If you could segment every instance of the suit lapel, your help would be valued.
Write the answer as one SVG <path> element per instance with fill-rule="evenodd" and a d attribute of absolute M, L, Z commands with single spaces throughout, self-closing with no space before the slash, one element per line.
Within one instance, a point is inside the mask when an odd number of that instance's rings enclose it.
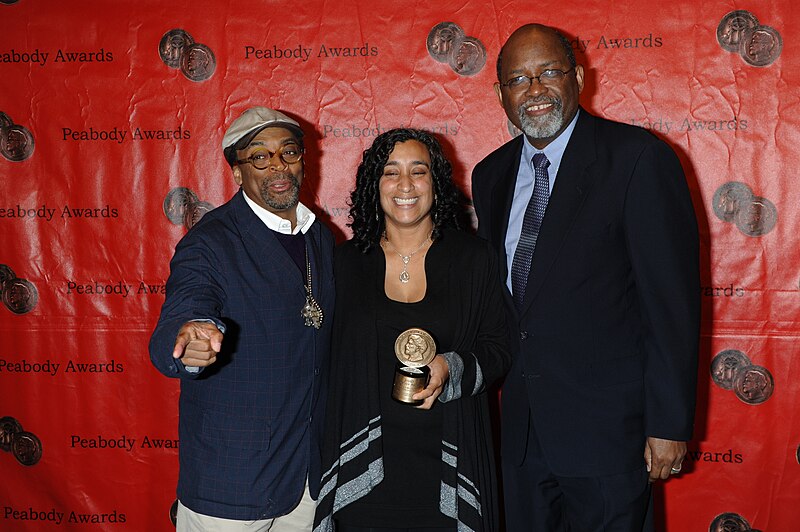
<path fill-rule="evenodd" d="M 491 205 L 500 207 L 492 209 L 492 217 L 491 224 L 492 232 L 490 241 L 496 243 L 498 253 L 501 259 L 500 264 L 502 279 L 506 280 L 508 273 L 506 248 L 505 244 L 510 214 L 523 145 L 523 138 L 520 134 L 510 145 L 506 155 L 501 163 L 502 167 L 498 169 L 497 173 L 500 177 L 492 188 Z"/>
<path fill-rule="evenodd" d="M 237 223 L 241 232 L 241 237 L 246 248 L 250 251 L 256 264 L 279 263 L 280 267 L 287 272 L 286 281 L 295 285 L 298 291 L 305 295 L 304 280 L 293 260 L 273 233 L 253 211 L 243 198 L 241 189 L 235 205 L 236 209 Z"/>
<path fill-rule="evenodd" d="M 566 236 L 589 191 L 593 175 L 590 167 L 596 159 L 596 146 L 594 140 L 594 118 L 581 108 L 581 113 L 564 153 L 538 237 L 530 271 L 521 313 L 524 314 L 530 307 L 545 281 L 560 250 Z"/>

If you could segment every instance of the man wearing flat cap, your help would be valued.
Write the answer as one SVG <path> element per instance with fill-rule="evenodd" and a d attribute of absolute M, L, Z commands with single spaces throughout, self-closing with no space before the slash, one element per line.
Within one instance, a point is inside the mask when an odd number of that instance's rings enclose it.
<path fill-rule="evenodd" d="M 303 176 L 303 133 L 298 123 L 279 111 L 256 106 L 247 110 L 230 125 L 222 140 L 223 153 L 240 188 L 230 201 L 206 214 L 178 244 L 171 262 L 165 303 L 150 342 L 150 360 L 166 376 L 180 378 L 178 531 L 217 530 L 291 532 L 311 529 L 320 476 L 319 444 L 323 418 L 334 289 L 332 273 L 333 235 L 298 198 Z"/>

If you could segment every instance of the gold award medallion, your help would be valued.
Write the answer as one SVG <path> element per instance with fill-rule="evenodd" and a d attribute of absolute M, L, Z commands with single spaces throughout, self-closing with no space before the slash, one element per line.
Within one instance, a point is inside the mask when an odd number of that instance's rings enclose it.
<path fill-rule="evenodd" d="M 431 335 L 427 332 L 418 328 L 411 328 L 400 334 L 396 340 L 395 345 L 395 354 L 401 364 L 408 367 L 417 368 L 428 365 L 434 358 L 436 354 L 436 345 Z"/>
<path fill-rule="evenodd" d="M 434 358 L 436 354 L 436 345 L 430 334 L 421 329 L 411 328 L 400 334 L 395 343 L 395 353 L 399 362 L 396 367 L 392 391 L 392 399 L 405 404 L 418 405 L 424 401 L 413 399 L 413 395 L 425 389 L 427 385 L 429 376 L 429 370 L 427 366 Z"/>

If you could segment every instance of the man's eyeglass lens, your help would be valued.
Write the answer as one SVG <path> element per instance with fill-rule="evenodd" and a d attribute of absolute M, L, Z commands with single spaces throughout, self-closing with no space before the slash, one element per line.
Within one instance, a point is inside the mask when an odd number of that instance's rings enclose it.
<path fill-rule="evenodd" d="M 302 152 L 298 146 L 287 146 L 280 149 L 276 152 L 272 152 L 268 150 L 260 151 L 254 153 L 248 157 L 237 162 L 241 164 L 248 163 L 252 164 L 254 168 L 261 170 L 266 169 L 269 165 L 272 158 L 277 154 L 282 161 L 287 164 L 293 164 L 298 162 L 302 157 Z"/>
<path fill-rule="evenodd" d="M 575 68 L 571 68 L 570 70 L 564 71 L 556 69 L 549 69 L 545 70 L 537 76 L 528 76 L 522 75 L 509 79 L 504 85 L 511 89 L 519 89 L 529 87 L 533 82 L 535 80 L 544 85 L 553 84 L 561 81 L 570 72 Z"/>

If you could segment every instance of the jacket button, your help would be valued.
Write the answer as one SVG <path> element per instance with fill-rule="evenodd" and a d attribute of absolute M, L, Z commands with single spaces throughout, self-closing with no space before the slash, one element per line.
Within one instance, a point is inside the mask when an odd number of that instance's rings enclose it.
<path fill-rule="evenodd" d="M 520 334 L 520 339 L 522 340 L 526 340 L 528 337 L 528 332 L 526 331 L 521 331 Z"/>

